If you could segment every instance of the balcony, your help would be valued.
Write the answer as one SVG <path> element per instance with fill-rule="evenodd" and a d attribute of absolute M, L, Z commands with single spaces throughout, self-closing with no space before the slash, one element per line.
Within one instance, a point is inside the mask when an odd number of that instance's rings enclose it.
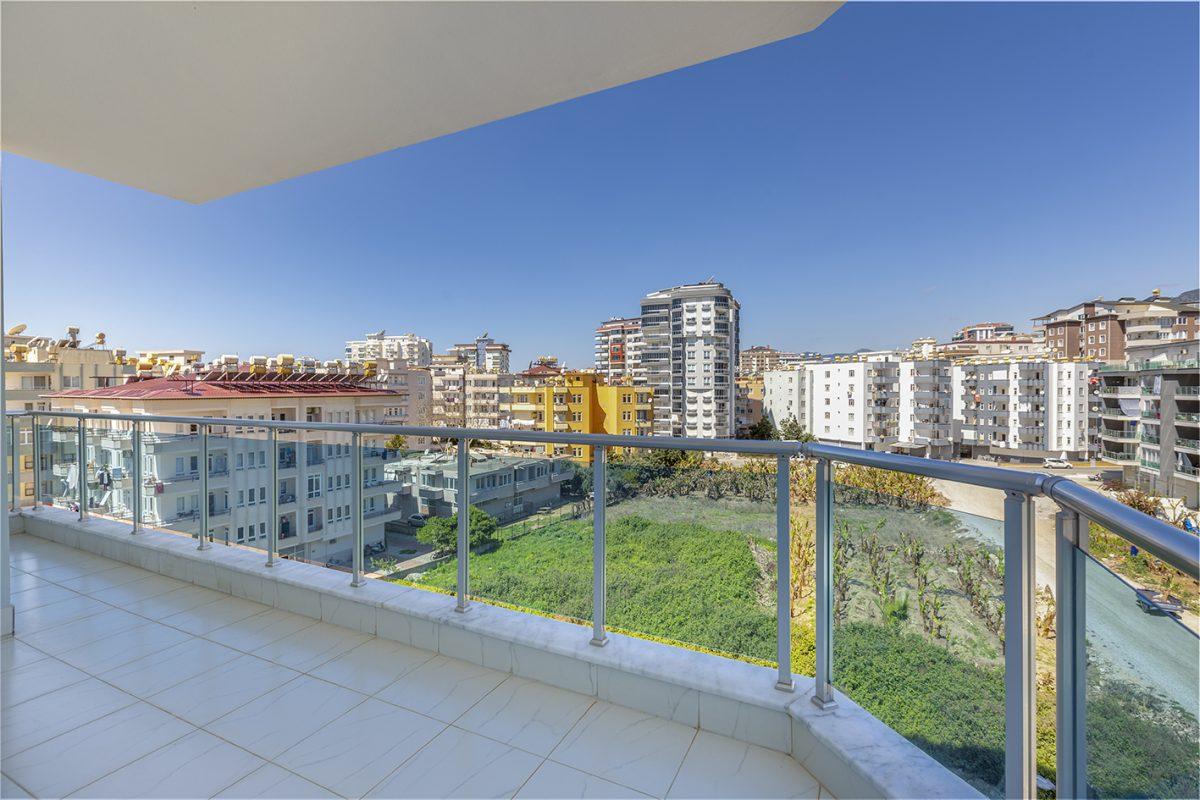
<path fill-rule="evenodd" d="M 1192 481 L 1200 481 L 1200 468 L 1190 465 L 1176 464 L 1174 469 L 1176 474 Z"/>
<path fill-rule="evenodd" d="M 94 701 L 32 668 L 30 698 L 6 710 L 5 775 L 36 796 L 82 792 L 130 796 L 155 775 L 152 794 L 174 794 L 174 780 L 197 782 L 205 795 L 242 793 L 273 775 L 290 781 L 284 794 L 443 796 L 465 779 L 474 794 L 512 794 L 545 771 L 564 782 L 545 786 L 547 795 L 639 791 L 650 796 L 761 796 L 783 791 L 794 795 L 972 797 L 976 790 L 829 683 L 829 660 L 851 658 L 818 645 L 815 678 L 796 673 L 792 662 L 788 559 L 765 566 L 783 592 L 768 606 L 766 650 L 724 650 L 703 637 L 640 630 L 615 602 L 610 629 L 603 602 L 589 620 L 555 605 L 529 609 L 502 595 L 511 575 L 490 584 L 490 552 L 456 552 L 473 567 L 443 570 L 449 584 L 400 585 L 344 570 L 275 557 L 249 546 L 200 545 L 192 535 L 144 527 L 133 536 L 128 522 L 96 511 L 83 520 L 65 508 L 20 509 L 13 559 L 31 603 L 19 610 L 12 652 L 25 644 L 93 678 L 81 679 L 129 694 L 129 724 L 116 708 L 87 719 Z M 1101 520 L 1146 551 L 1196 571 L 1175 549 L 1177 531 L 1147 516 L 1128 528 L 1116 503 L 1056 476 L 930 461 L 934 473 L 1009 492 L 1013 546 L 1003 556 L 1005 574 L 1033 573 L 1026 502 L 1047 495 L 1070 512 Z M 703 447 L 886 467 L 894 456 L 815 444 L 703 440 Z M 623 544 L 605 544 L 605 532 L 625 519 L 597 497 L 598 513 L 561 523 L 587 530 L 584 546 L 611 564 L 610 579 L 625 572 Z M 1032 606 L 1025 604 L 1028 619 L 996 654 L 996 700 L 1015 681 L 1032 689 L 1034 678 L 1018 651 L 1033 644 Z M 983 741 L 955 741 L 955 752 L 984 747 L 1007 774 L 988 779 L 1033 781 L 1033 754 Z M 1001 739 L 1034 713 L 1032 704 L 979 707 Z M 1178 657 L 1131 601 L 1127 610 L 1154 639 L 1129 648 L 1150 662 Z M 450 437 L 555 443 L 547 432 L 447 430 Z M 786 496 L 765 513 L 778 552 L 789 552 L 789 534 Z M 589 602 L 612 586 L 584 560 L 561 585 L 583 582 Z M 821 488 L 828 475 L 817 470 L 817 519 L 856 499 Z M 833 607 L 816 610 L 816 630 L 849 637 L 850 630 L 832 627 Z M 686 518 L 703 522 L 708 497 L 700 487 Z M 627 474 L 598 472 L 593 485 L 621 487 Z M 675 535 L 677 519 L 649 518 L 659 535 Z M 670 439 L 649 442 L 660 448 L 687 449 L 702 440 Z M 186 727 L 171 736 L 145 720 L 167 718 Z M 618 447 L 621 437 L 588 436 L 592 447 Z M 1058 648 L 1083 631 L 1059 626 Z M 1058 681 L 1083 678 L 1060 660 Z M 685 491 L 698 477 L 684 474 L 669 492 Z M 1022 601 L 997 587 L 1011 615 Z M 1059 748 L 1084 747 L 1060 730 Z M 1087 618 L 1092 625 L 1106 613 L 1108 598 Z M 1195 680 L 1163 691 L 1195 693 Z M 1071 618 L 1072 600 L 1062 600 L 1058 618 Z M 45 755 L 69 752 L 68 768 Z M 629 499 L 627 487 L 613 497 L 617 508 Z M 105 424 L 104 416 L 80 415 L 91 424 Z M 357 549 L 365 526 L 353 521 Z M 221 705 L 231 693 L 240 698 L 235 708 Z M 816 534 L 832 542 L 832 523 Z M 78 603 L 57 588 L 88 596 Z M 922 636 L 915 616 L 908 635 Z M 416 722 L 431 729 L 409 735 Z M 818 583 L 837 576 L 817 571 Z M 1056 698 L 1069 711 L 1071 695 Z M 720 543 L 703 535 L 703 548 Z"/>
<path fill-rule="evenodd" d="M 1136 429 L 1117 429 L 1102 427 L 1100 432 L 1101 438 L 1119 441 L 1136 441 L 1138 438 L 1138 433 Z M 1042 430 L 1036 428 L 1034 430 Z"/>

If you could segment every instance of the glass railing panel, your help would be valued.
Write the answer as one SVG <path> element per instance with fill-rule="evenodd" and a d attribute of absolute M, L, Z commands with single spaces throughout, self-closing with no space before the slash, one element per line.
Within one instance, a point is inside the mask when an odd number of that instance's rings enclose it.
<path fill-rule="evenodd" d="M 566 453 L 541 444 L 471 442 L 467 498 L 471 553 L 468 563 L 471 600 L 493 603 L 576 622 L 590 621 L 592 604 L 592 508 L 582 495 L 591 469 Z M 462 488 L 458 484 L 457 446 L 451 445 L 441 452 L 430 452 L 420 457 L 412 470 L 416 512 L 426 517 L 414 536 L 430 566 L 406 574 L 415 585 L 450 593 L 456 592 L 458 563 L 455 552 Z"/>
<path fill-rule="evenodd" d="M 142 475 L 142 523 L 150 528 L 195 537 L 200 526 L 200 466 L 202 449 L 200 436 L 186 427 L 171 424 L 145 423 L 141 435 Z"/>
<path fill-rule="evenodd" d="M 606 517 L 607 622 L 609 630 L 661 640 L 692 648 L 772 666 L 776 664 L 776 632 L 775 459 L 748 457 L 712 461 L 699 453 L 651 448 L 639 448 L 609 453 Z"/>
<path fill-rule="evenodd" d="M 85 466 L 87 509 L 89 515 L 121 520 L 127 522 L 133 520 L 134 494 L 137 489 L 134 480 L 134 460 L 132 426 L 128 422 L 93 419 L 85 421 Z"/>
<path fill-rule="evenodd" d="M 409 448 L 405 436 L 364 435 L 360 442 L 362 457 L 361 493 L 363 528 L 363 572 L 372 577 L 401 579 L 407 570 L 422 567 L 424 563 L 420 556 L 428 551 L 416 537 L 423 519 L 418 519 L 418 496 L 413 489 L 413 477 L 419 474 L 419 463 L 423 452 Z"/>
<path fill-rule="evenodd" d="M 38 420 L 37 434 L 40 446 L 40 461 L 37 472 L 37 499 L 39 503 L 78 511 L 80 475 L 80 462 L 78 425 L 74 419 L 40 416 Z"/>
<path fill-rule="evenodd" d="M 272 490 L 270 475 L 270 443 L 266 429 L 247 424 L 242 426 L 213 427 L 209 433 L 208 460 L 208 539 L 215 545 L 246 547 L 265 551 L 268 546 L 269 530 L 271 523 L 270 494 Z"/>
<path fill-rule="evenodd" d="M 1194 604 L 1190 610 L 1171 593 L 1148 589 L 1144 580 L 1126 580 L 1089 555 L 1085 560 L 1086 700 L 1086 749 L 1088 796 L 1103 798 L 1179 798 L 1200 796 L 1200 756 L 1197 711 L 1200 706 L 1200 641 L 1197 637 Z"/>
<path fill-rule="evenodd" d="M 1005 753 L 1003 603 L 1003 494 L 992 490 L 941 484 L 923 477 L 856 466 L 835 466 L 833 526 L 833 635 L 832 684 L 988 797 L 1003 797 Z"/>
<path fill-rule="evenodd" d="M 393 582 L 453 595 L 457 586 L 457 510 L 456 499 L 457 477 L 457 444 L 452 440 L 433 441 L 427 449 L 410 449 L 406 437 L 388 437 L 383 440 L 387 447 L 383 459 L 367 459 L 364 452 L 364 484 L 370 484 L 373 478 L 371 460 L 375 462 L 378 476 L 388 484 L 381 488 L 364 488 L 364 525 L 370 524 L 369 513 L 373 496 L 384 522 L 385 551 L 369 553 L 364 563 L 367 573 Z"/>

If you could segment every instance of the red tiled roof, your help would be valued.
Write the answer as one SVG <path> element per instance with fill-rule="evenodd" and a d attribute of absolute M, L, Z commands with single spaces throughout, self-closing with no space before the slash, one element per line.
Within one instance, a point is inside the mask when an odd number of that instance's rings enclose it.
<path fill-rule="evenodd" d="M 364 385 L 362 378 L 333 375 L 299 375 L 284 379 L 238 373 L 228 376 L 210 373 L 200 380 L 193 377 L 179 376 L 134 380 L 122 385 L 89 389 L 68 390 L 43 395 L 47 397 L 62 398 L 162 399 L 167 400 L 214 399 L 268 395 L 290 397 L 325 396 L 389 396 L 396 392 Z"/>
<path fill-rule="evenodd" d="M 534 377 L 544 375 L 561 375 L 564 369 L 547 366 L 542 364 L 536 364 L 519 374 L 525 376 Z"/>

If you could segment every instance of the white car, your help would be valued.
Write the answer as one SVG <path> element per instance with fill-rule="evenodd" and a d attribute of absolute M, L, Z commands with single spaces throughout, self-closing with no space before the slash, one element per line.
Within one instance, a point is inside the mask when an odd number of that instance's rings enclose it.
<path fill-rule="evenodd" d="M 1043 459 L 1043 467 L 1049 469 L 1068 469 L 1072 468 L 1071 462 L 1063 458 L 1056 458 L 1052 457 Z"/>
<path fill-rule="evenodd" d="M 426 523 L 426 517 L 421 514 L 412 514 L 407 519 L 408 526 L 416 528 L 423 527 Z"/>

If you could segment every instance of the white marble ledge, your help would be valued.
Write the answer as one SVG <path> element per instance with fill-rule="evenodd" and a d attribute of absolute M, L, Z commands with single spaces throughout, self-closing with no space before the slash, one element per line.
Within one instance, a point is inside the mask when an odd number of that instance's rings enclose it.
<path fill-rule="evenodd" d="M 27 532 L 213 589 L 489 667 L 641 709 L 655 715 L 792 754 L 837 796 L 920 797 L 979 797 L 971 787 L 849 699 L 839 694 L 837 706 L 825 711 L 812 704 L 813 678 L 794 675 L 794 692 L 776 690 L 776 670 L 611 632 L 606 647 L 592 646 L 591 628 L 476 602 L 464 612 L 456 611 L 453 596 L 376 580 L 352 588 L 349 574 L 285 559 L 268 569 L 263 551 L 220 545 L 201 551 L 190 537 L 150 530 L 131 536 L 129 524 L 94 518 L 83 524 L 67 510 L 46 508 L 36 512 L 24 511 L 21 523 Z"/>

